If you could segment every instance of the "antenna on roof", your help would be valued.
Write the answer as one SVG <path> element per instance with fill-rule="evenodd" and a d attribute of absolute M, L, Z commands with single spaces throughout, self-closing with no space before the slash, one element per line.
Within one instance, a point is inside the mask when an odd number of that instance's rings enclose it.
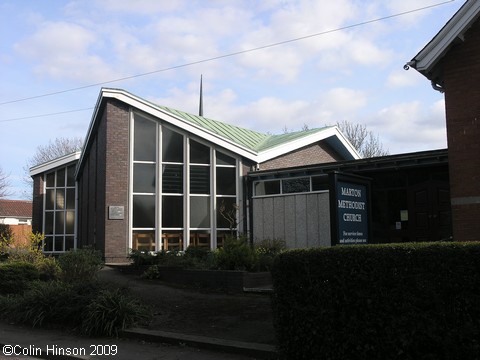
<path fill-rule="evenodd" d="M 202 76 L 201 74 L 200 85 L 200 92 L 199 109 L 199 116 L 203 116 L 203 97 L 202 80 Z"/>

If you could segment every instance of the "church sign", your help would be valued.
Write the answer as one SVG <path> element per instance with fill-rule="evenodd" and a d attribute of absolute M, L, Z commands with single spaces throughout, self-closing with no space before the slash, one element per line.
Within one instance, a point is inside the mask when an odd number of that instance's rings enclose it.
<path fill-rule="evenodd" d="M 332 245 L 368 244 L 369 240 L 370 218 L 370 185 L 368 179 L 361 177 L 344 174 L 336 172 L 331 175 L 330 181 L 331 185 L 330 196 Z"/>

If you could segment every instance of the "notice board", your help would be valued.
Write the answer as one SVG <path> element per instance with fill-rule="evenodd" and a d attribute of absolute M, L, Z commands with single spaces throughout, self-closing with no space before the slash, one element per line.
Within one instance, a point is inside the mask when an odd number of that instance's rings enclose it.
<path fill-rule="evenodd" d="M 330 204 L 332 245 L 368 244 L 370 236 L 371 220 L 370 181 L 368 178 L 338 172 L 330 173 Z"/>

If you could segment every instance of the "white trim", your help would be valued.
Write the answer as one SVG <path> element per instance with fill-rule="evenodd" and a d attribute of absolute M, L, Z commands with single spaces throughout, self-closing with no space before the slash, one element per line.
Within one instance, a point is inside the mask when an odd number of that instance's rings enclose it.
<path fill-rule="evenodd" d="M 47 162 L 34 166 L 30 168 L 30 176 L 34 176 L 65 165 L 76 160 L 80 159 L 81 155 L 81 151 L 76 151 L 76 152 L 69 154 L 63 156 Z"/>
<path fill-rule="evenodd" d="M 328 138 L 333 136 L 337 138 L 345 148 L 346 151 L 351 155 L 353 159 L 359 159 L 360 155 L 358 153 L 335 126 L 278 146 L 262 151 L 258 152 L 237 144 L 200 126 L 185 120 L 165 110 L 156 107 L 149 102 L 125 91 L 120 89 L 111 89 L 103 88 L 99 96 L 92 121 L 88 133 L 85 144 L 87 145 L 94 127 L 93 123 L 98 115 L 99 104 L 103 98 L 113 98 L 125 103 L 137 109 L 168 123 L 215 145 L 226 149 L 236 154 L 246 158 L 256 163 L 263 162 L 269 160 L 300 148 Z M 82 154 L 81 164 L 84 154 Z"/>
<path fill-rule="evenodd" d="M 414 57 L 412 66 L 420 72 L 430 72 L 432 67 L 444 56 L 452 42 L 457 38 L 462 38 L 465 32 L 478 17 L 480 9 L 480 1 L 476 0 L 470 0 L 465 3 L 449 21 L 421 51 Z"/>

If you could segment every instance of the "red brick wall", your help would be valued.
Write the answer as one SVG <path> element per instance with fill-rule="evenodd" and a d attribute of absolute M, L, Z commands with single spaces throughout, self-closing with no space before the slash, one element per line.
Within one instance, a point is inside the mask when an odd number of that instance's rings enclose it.
<path fill-rule="evenodd" d="M 453 46 L 443 61 L 448 143 L 453 226 L 454 240 L 459 241 L 480 240 L 480 176 L 480 45 L 480 21 L 478 21 L 465 33 L 465 41 Z"/>
<path fill-rule="evenodd" d="M 337 161 L 342 160 L 340 156 L 327 144 L 323 142 L 319 142 L 302 148 L 300 149 L 278 157 L 260 164 L 260 170 L 267 170 L 288 167 L 303 166 Z"/>
<path fill-rule="evenodd" d="M 110 100 L 106 103 L 101 119 L 97 124 L 92 134 L 90 145 L 85 154 L 84 165 L 79 182 L 79 186 L 81 197 L 80 201 L 78 231 L 79 246 L 92 245 L 103 252 L 106 262 L 125 262 L 127 259 L 129 234 L 128 229 L 128 200 L 129 178 L 129 108 L 116 100 Z M 108 220 L 108 206 L 124 206 L 125 216 L 123 220 Z"/>
<path fill-rule="evenodd" d="M 98 169 L 97 175 L 103 178 L 105 183 L 104 193 L 105 197 L 102 201 L 103 211 L 100 215 L 105 225 L 105 251 L 106 261 L 115 262 L 124 262 L 128 253 L 128 249 L 129 229 L 128 225 L 129 185 L 129 141 L 130 137 L 129 124 L 129 120 L 130 116 L 129 107 L 121 103 L 111 100 L 107 105 L 107 121 L 105 124 L 105 143 L 99 142 L 99 147 L 106 158 L 101 160 L 106 162 Z M 124 206 L 124 220 L 108 220 L 108 206 Z"/>

